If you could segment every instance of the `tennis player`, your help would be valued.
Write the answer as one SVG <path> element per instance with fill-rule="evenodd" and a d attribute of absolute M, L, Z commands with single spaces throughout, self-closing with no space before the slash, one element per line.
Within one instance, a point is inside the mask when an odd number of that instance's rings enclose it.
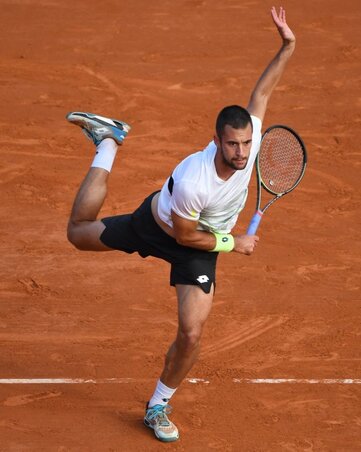
<path fill-rule="evenodd" d="M 295 37 L 286 22 L 285 10 L 280 8 L 279 13 L 273 6 L 271 15 L 282 39 L 282 46 L 260 77 L 251 95 L 247 109 L 237 106 L 226 107 L 218 114 L 214 138 L 203 151 L 191 155 L 181 162 L 166 181 L 161 190 L 148 196 L 136 211 L 130 214 L 96 219 L 107 194 L 107 182 L 117 151 L 131 128 L 124 122 L 89 113 L 73 112 L 67 115 L 68 121 L 81 127 L 85 133 L 96 144 L 96 153 L 91 167 L 76 196 L 68 225 L 68 239 L 79 250 L 103 251 L 118 250 L 127 253 L 137 252 L 141 257 L 154 256 L 171 263 L 170 284 L 175 287 L 177 295 L 179 324 L 177 334 L 166 355 L 164 367 L 152 396 L 146 406 L 144 423 L 153 430 L 159 440 L 169 442 L 179 439 L 178 429 L 169 419 L 169 401 L 197 359 L 203 327 L 211 309 L 215 285 L 216 260 L 219 252 L 234 252 L 245 255 L 252 254 L 258 242 L 258 236 L 232 235 L 231 232 L 246 201 L 248 187 L 254 162 L 260 147 L 262 123 L 270 96 L 277 84 L 295 47 Z"/>

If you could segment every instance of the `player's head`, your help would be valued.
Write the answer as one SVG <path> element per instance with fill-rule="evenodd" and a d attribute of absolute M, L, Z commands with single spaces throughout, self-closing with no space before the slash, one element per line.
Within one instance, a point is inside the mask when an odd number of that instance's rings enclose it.
<path fill-rule="evenodd" d="M 228 125 L 235 129 L 244 129 L 250 124 L 252 128 L 252 122 L 251 117 L 248 111 L 244 108 L 240 106 L 236 105 L 231 105 L 233 106 L 228 106 L 222 109 L 218 115 L 216 122 L 216 132 L 219 139 L 221 140 L 226 125 Z"/>
<path fill-rule="evenodd" d="M 252 133 L 253 129 L 251 117 L 247 110 L 239 106 L 233 106 L 225 107 L 219 114 L 216 123 L 216 134 L 214 138 L 217 148 L 217 155 L 223 166 L 236 170 L 242 170 L 247 166 L 252 144 Z"/>

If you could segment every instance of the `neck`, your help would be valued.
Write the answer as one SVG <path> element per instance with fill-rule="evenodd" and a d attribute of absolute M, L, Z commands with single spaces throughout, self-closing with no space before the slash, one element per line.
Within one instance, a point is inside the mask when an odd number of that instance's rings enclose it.
<path fill-rule="evenodd" d="M 223 158 L 219 149 L 217 149 L 214 161 L 217 174 L 219 178 L 226 181 L 227 180 L 236 172 L 236 170 L 232 168 L 224 162 Z"/>

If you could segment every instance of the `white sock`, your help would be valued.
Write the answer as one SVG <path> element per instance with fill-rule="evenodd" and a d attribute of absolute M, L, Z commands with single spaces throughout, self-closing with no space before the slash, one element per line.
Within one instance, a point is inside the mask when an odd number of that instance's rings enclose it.
<path fill-rule="evenodd" d="M 149 402 L 149 407 L 152 407 L 156 405 L 166 405 L 172 396 L 175 392 L 177 388 L 170 388 L 164 384 L 159 380 L 158 380 L 156 388 L 154 393 L 152 397 Z"/>
<path fill-rule="evenodd" d="M 104 138 L 96 148 L 96 154 L 92 163 L 91 167 L 95 167 L 102 168 L 110 172 L 114 161 L 116 156 L 118 145 L 113 139 L 109 138 Z"/>

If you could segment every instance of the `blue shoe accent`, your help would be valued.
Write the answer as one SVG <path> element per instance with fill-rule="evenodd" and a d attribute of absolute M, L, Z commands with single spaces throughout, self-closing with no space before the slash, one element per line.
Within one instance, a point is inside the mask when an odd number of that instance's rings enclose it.
<path fill-rule="evenodd" d="M 96 146 L 103 140 L 106 138 L 113 138 L 120 146 L 131 128 L 127 123 L 118 120 L 105 117 L 91 113 L 79 112 L 72 112 L 67 114 L 66 119 L 70 122 L 82 128 L 83 131 L 86 136 L 93 141 Z"/>
<path fill-rule="evenodd" d="M 167 415 L 171 412 L 171 407 L 168 405 L 156 405 L 150 408 L 149 408 L 147 403 L 146 411 L 144 419 L 144 424 L 148 427 L 154 430 L 155 435 L 160 441 L 167 442 L 171 442 L 175 441 L 179 439 L 179 433 L 177 428 L 169 419 Z"/>

